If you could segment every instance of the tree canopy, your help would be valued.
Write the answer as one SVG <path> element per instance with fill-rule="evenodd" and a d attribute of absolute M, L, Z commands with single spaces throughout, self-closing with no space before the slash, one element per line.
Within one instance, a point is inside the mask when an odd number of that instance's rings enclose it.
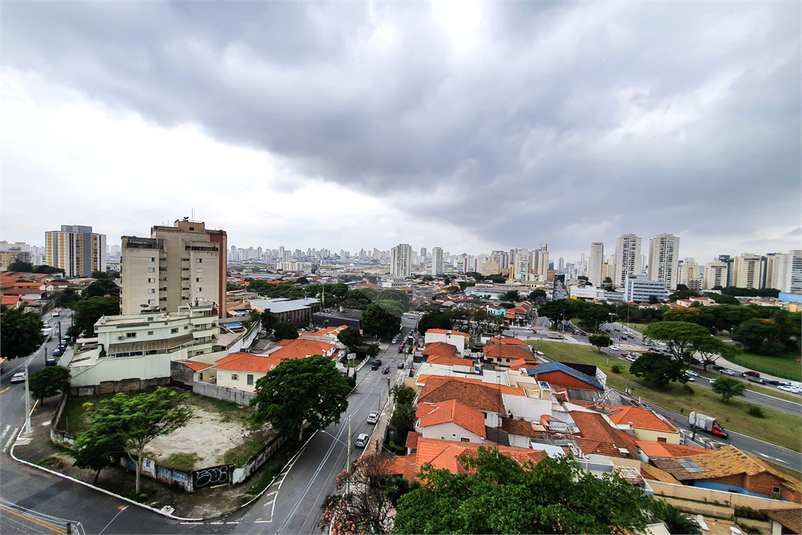
<path fill-rule="evenodd" d="M 640 377 L 660 387 L 665 387 L 670 381 L 677 381 L 681 383 L 686 383 L 688 379 L 684 371 L 682 362 L 671 358 L 670 356 L 657 353 L 648 352 L 643 354 L 634 362 L 630 366 L 630 374 Z"/>
<path fill-rule="evenodd" d="M 338 423 L 340 416 L 347 408 L 347 398 L 351 390 L 346 380 L 337 369 L 333 361 L 320 355 L 315 355 L 305 358 L 284 360 L 255 383 L 256 394 L 249 404 L 257 408 L 253 419 L 258 423 L 269 422 L 274 429 L 281 434 L 290 438 L 301 437 L 304 421 L 313 430 L 323 429 L 332 423 Z"/>
<path fill-rule="evenodd" d="M 351 327 L 347 327 L 347 328 L 339 332 L 337 336 L 338 340 L 349 349 L 352 349 L 358 346 L 362 343 L 362 336 L 359 330 Z"/>
<path fill-rule="evenodd" d="M 387 312 L 381 307 L 375 304 L 371 304 L 363 311 L 361 319 L 361 326 L 365 334 L 371 336 L 391 336 L 400 332 L 401 318 Z"/>
<path fill-rule="evenodd" d="M 3 306 L 0 310 L 0 349 L 4 358 L 11 359 L 27 356 L 34 352 L 41 344 L 45 338 L 41 331 L 43 325 L 40 314 L 34 311 L 26 312 L 25 307 L 17 308 L 11 308 Z"/>
<path fill-rule="evenodd" d="M 275 337 L 281 340 L 290 340 L 297 339 L 299 336 L 298 331 L 296 327 L 290 323 L 280 322 L 275 325 L 274 332 Z"/>
<path fill-rule="evenodd" d="M 91 422 L 89 429 L 76 438 L 89 443 L 100 441 L 116 441 L 136 465 L 135 493 L 139 494 L 142 456 L 145 447 L 156 437 L 168 434 L 185 425 L 191 416 L 193 410 L 180 406 L 190 395 L 161 387 L 151 392 L 143 392 L 132 395 L 120 393 L 95 405 L 88 403 L 84 405 L 89 411 Z"/>
<path fill-rule="evenodd" d="M 423 315 L 418 322 L 418 332 L 423 335 L 430 329 L 443 329 L 448 330 L 452 329 L 453 323 L 451 317 L 446 314 L 438 312 L 431 312 Z"/>
<path fill-rule="evenodd" d="M 68 389 L 70 384 L 70 369 L 62 366 L 48 366 L 31 375 L 29 382 L 29 389 L 34 398 L 44 401 L 45 398 L 60 394 Z"/>
<path fill-rule="evenodd" d="M 731 398 L 735 396 L 742 396 L 746 389 L 746 384 L 734 378 L 723 376 L 718 376 L 711 384 L 712 390 L 716 393 L 722 395 L 722 401 L 727 404 Z"/>
<path fill-rule="evenodd" d="M 662 321 L 649 324 L 643 331 L 643 336 L 646 338 L 663 342 L 667 345 L 674 358 L 682 362 L 689 361 L 693 352 L 693 345 L 706 337 L 710 337 L 709 331 L 698 324 L 681 321 Z"/>
<path fill-rule="evenodd" d="M 654 500 L 637 487 L 631 485 L 618 475 L 605 474 L 600 478 L 582 471 L 576 461 L 566 455 L 554 458 L 546 456 L 535 465 L 530 461 L 521 464 L 494 448 L 479 447 L 476 456 L 462 455 L 457 458 L 467 471 L 456 474 L 444 469 L 439 470 L 425 464 L 419 476 L 422 485 L 399 498 L 393 533 L 617 533 L 644 530 Z"/>
<path fill-rule="evenodd" d="M 590 344 L 598 349 L 599 353 L 601 353 L 601 347 L 609 347 L 611 344 L 611 340 L 609 336 L 603 335 L 593 335 L 587 338 Z"/>
<path fill-rule="evenodd" d="M 68 331 L 68 335 L 76 338 L 82 334 L 88 337 L 95 336 L 94 325 L 102 316 L 120 315 L 120 302 L 118 297 L 92 297 L 74 303 L 73 308 L 74 313 L 73 320 L 73 326 Z"/>

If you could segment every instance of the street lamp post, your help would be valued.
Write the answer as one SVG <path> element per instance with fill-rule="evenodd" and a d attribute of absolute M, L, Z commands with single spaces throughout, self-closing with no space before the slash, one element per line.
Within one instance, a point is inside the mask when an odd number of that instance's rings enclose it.
<path fill-rule="evenodd" d="M 25 402 L 26 430 L 26 434 L 30 434 L 31 430 L 30 411 L 31 413 L 30 400 L 29 377 L 29 362 L 25 362 Z"/>

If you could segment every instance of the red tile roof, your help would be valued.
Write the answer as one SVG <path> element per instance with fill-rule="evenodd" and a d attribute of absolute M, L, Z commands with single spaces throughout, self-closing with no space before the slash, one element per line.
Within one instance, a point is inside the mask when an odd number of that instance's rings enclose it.
<path fill-rule="evenodd" d="M 186 360 L 182 361 L 177 361 L 195 371 L 201 371 L 214 365 L 211 364 L 195 361 Z"/>
<path fill-rule="evenodd" d="M 618 411 L 607 415 L 614 424 L 625 424 L 632 423 L 633 428 L 651 430 L 672 433 L 679 433 L 679 429 L 671 423 L 660 418 L 651 411 L 641 407 L 629 406 L 614 406 Z"/>
<path fill-rule="evenodd" d="M 427 333 L 438 334 L 448 334 L 456 336 L 462 336 L 468 338 L 471 336 L 468 334 L 452 330 L 436 329 L 430 329 L 425 332 Z"/>
<path fill-rule="evenodd" d="M 516 360 L 521 359 L 536 362 L 536 359 L 532 353 L 526 349 L 516 345 L 502 344 L 494 344 L 483 347 L 483 353 L 485 357 L 496 358 L 507 358 Z"/>
<path fill-rule="evenodd" d="M 215 363 L 214 368 L 218 369 L 238 371 L 247 371 L 259 373 L 266 373 L 279 364 L 281 360 L 273 355 L 265 356 L 259 356 L 244 352 L 236 352 L 220 359 Z"/>
<path fill-rule="evenodd" d="M 445 402 L 435 403 L 418 403 L 416 415 L 420 419 L 417 425 L 421 428 L 429 427 L 451 422 L 483 438 L 486 438 L 486 433 L 483 414 L 477 410 L 470 407 L 456 400 L 450 400 Z"/>
<path fill-rule="evenodd" d="M 596 450 L 603 444 L 605 451 L 614 451 L 615 453 L 610 453 L 598 452 L 607 455 L 621 456 L 617 451 L 617 448 L 623 448 L 628 449 L 633 456 L 637 450 L 637 444 L 635 438 L 627 434 L 620 430 L 613 428 L 604 418 L 603 414 L 578 411 L 571 411 L 570 414 L 580 431 L 580 435 L 584 438 L 592 442 L 596 442 Z M 583 447 L 584 453 L 596 453 L 596 451 L 588 451 Z M 615 448 L 611 450 L 607 447 Z"/>
<path fill-rule="evenodd" d="M 448 356 L 453 357 L 457 355 L 457 348 L 455 345 L 444 342 L 431 342 L 426 344 L 421 354 L 424 356 Z"/>
<path fill-rule="evenodd" d="M 300 339 L 278 341 L 276 345 L 282 348 L 270 354 L 280 359 L 295 358 L 304 358 L 313 355 L 322 355 L 333 348 L 335 345 L 315 340 Z"/>
<path fill-rule="evenodd" d="M 410 449 L 414 450 L 417 448 L 417 444 L 419 439 L 422 435 L 420 433 L 413 431 L 409 431 L 407 435 L 405 446 Z"/>
<path fill-rule="evenodd" d="M 432 376 L 422 376 L 417 379 L 425 384 L 418 398 L 418 403 L 427 402 L 437 403 L 452 400 L 457 400 L 474 409 L 485 412 L 506 413 L 501 394 L 526 395 L 522 389 L 501 385 L 486 384 L 476 380 L 452 377 Z"/>
<path fill-rule="evenodd" d="M 416 466 L 421 467 L 427 463 L 438 469 L 447 469 L 453 473 L 466 473 L 464 466 L 456 459 L 461 454 L 476 455 L 480 446 L 495 447 L 503 454 L 509 455 L 521 463 L 528 461 L 536 463 L 543 457 L 543 452 L 530 449 L 504 446 L 486 445 L 476 443 L 458 442 L 439 439 L 429 439 L 421 437 L 418 441 L 416 456 Z"/>
<path fill-rule="evenodd" d="M 649 441 L 637 441 L 637 444 L 640 448 L 648 457 L 652 458 L 683 457 L 708 452 L 706 449 L 689 446 Z"/>

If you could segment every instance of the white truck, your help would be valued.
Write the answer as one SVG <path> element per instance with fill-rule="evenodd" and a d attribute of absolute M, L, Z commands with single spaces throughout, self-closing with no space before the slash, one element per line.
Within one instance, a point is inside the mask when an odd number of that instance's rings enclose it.
<path fill-rule="evenodd" d="M 716 419 L 698 412 L 692 411 L 689 416 L 689 423 L 693 429 L 700 429 L 722 438 L 727 438 L 728 434 L 718 423 Z"/>

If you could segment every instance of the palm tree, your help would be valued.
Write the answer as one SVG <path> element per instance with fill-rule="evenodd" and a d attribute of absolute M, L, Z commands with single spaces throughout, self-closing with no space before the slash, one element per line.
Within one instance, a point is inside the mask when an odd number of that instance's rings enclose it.
<path fill-rule="evenodd" d="M 663 500 L 659 500 L 655 502 L 653 510 L 654 515 L 665 524 L 668 530 L 672 534 L 700 534 L 701 531 L 698 525 L 689 515 L 685 514 L 675 507 Z"/>

